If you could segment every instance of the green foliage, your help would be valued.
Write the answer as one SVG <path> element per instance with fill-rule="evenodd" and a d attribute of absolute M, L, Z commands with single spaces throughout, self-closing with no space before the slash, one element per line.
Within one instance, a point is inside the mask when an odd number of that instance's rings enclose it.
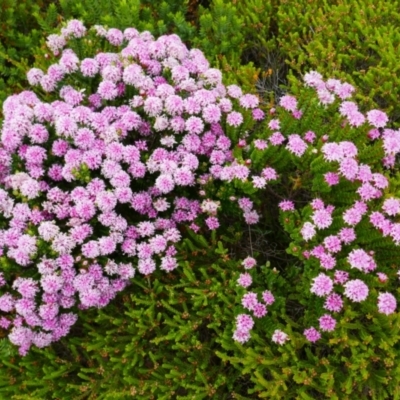
<path fill-rule="evenodd" d="M 246 396 L 248 380 L 241 372 L 219 358 L 216 353 L 224 350 L 220 343 L 231 341 L 237 290 L 234 283 L 237 273 L 237 263 L 230 260 L 229 251 L 216 236 L 212 238 L 194 234 L 184 240 L 180 249 L 180 269 L 177 274 L 166 274 L 160 271 L 148 278 L 147 282 L 135 277 L 130 288 L 112 304 L 101 310 L 82 313 L 71 335 L 46 349 L 34 351 L 21 359 L 4 339 L 0 344 L 0 397 L 14 399 L 25 398 L 20 396 L 28 395 L 44 399 L 70 398 L 77 399 L 127 399 L 133 397 L 139 399 L 205 399 L 209 398 L 228 399 L 233 391 Z"/>
<path fill-rule="evenodd" d="M 316 70 L 325 76 L 337 78 L 355 85 L 358 90 L 356 98 L 366 107 L 386 110 L 394 121 L 398 121 L 400 114 L 397 100 L 399 83 L 398 73 L 399 57 L 397 49 L 400 42 L 400 34 L 397 29 L 400 19 L 399 2 L 384 0 L 353 1 L 349 2 L 320 0 L 312 2 L 302 0 L 295 3 L 279 1 L 277 19 L 279 33 L 277 41 L 292 70 L 298 76 L 310 70 Z M 294 78 L 291 82 L 298 86 Z"/>
<path fill-rule="evenodd" d="M 243 18 L 239 14 L 238 9 L 230 2 L 225 2 L 222 0 L 214 0 L 211 7 L 207 10 L 200 7 L 199 28 L 198 35 L 194 38 L 193 43 L 195 47 L 200 48 L 208 55 L 211 60 L 217 57 L 225 56 L 236 65 L 239 62 L 242 49 L 244 45 L 243 36 L 241 32 L 244 22 Z M 215 45 L 217 42 L 218 46 Z"/>
<path fill-rule="evenodd" d="M 280 120 L 281 130 L 285 137 L 294 133 L 303 136 L 311 127 L 316 136 L 315 142 L 302 157 L 296 157 L 288 151 L 270 145 L 266 150 L 249 149 L 253 167 L 260 172 L 265 165 L 275 166 L 280 177 L 278 184 L 268 185 L 265 191 L 257 193 L 253 199 L 261 197 L 268 207 L 262 208 L 264 227 L 276 227 L 266 238 L 267 254 L 261 253 L 257 259 L 270 259 L 274 269 L 261 267 L 259 272 L 251 275 L 259 287 L 251 290 L 271 289 L 277 300 L 261 323 L 256 322 L 256 332 L 252 332 L 251 344 L 247 343 L 242 347 L 228 341 L 223 343 L 227 353 L 219 353 L 223 360 L 229 362 L 249 375 L 254 387 L 249 389 L 249 393 L 260 398 L 321 399 L 325 398 L 348 399 L 386 399 L 399 398 L 398 384 L 393 382 L 398 371 L 399 341 L 398 313 L 388 317 L 376 313 L 377 294 L 387 291 L 398 294 L 397 266 L 400 261 L 398 247 L 380 232 L 372 228 L 366 215 L 356 227 L 357 241 L 349 249 L 359 247 L 373 251 L 380 271 L 387 274 L 391 283 L 381 283 L 374 274 L 355 273 L 346 260 L 349 246 L 334 256 L 338 260 L 336 268 L 350 272 L 352 278 L 362 278 L 370 288 L 369 301 L 361 304 L 346 304 L 344 313 L 338 316 L 338 325 L 334 332 L 322 335 L 322 339 L 311 346 L 302 334 L 305 327 L 318 326 L 318 317 L 327 311 L 323 309 L 324 299 L 310 294 L 310 283 L 321 271 L 321 264 L 315 257 L 307 258 L 302 253 L 311 249 L 327 236 L 336 234 L 344 226 L 341 214 L 359 198 L 356 191 L 360 183 L 341 180 L 337 186 L 329 187 L 324 180 L 323 174 L 336 168 L 323 159 L 320 148 L 326 140 L 336 142 L 344 140 L 356 143 L 359 150 L 358 160 L 371 166 L 375 172 L 384 173 L 381 164 L 383 154 L 380 143 L 366 140 L 368 126 L 358 129 L 344 128 L 340 117 L 335 114 L 336 104 L 324 108 L 314 100 L 313 91 L 302 88 L 299 104 L 305 116 L 298 120 L 279 107 L 272 117 Z M 318 241 L 306 242 L 299 232 L 305 221 L 310 221 L 311 209 L 307 202 L 314 198 L 321 198 L 325 205 L 335 205 L 332 225 L 318 234 Z M 276 223 L 277 210 L 271 205 L 278 199 L 292 199 L 296 204 L 296 212 L 279 212 L 279 228 Z M 290 341 L 283 346 L 271 346 L 268 341 L 275 329 L 281 329 L 290 335 Z M 385 198 L 393 197 L 398 191 L 398 177 L 385 191 Z M 268 138 L 273 132 L 265 126 L 263 132 L 251 138 Z M 381 200 L 368 205 L 375 211 L 381 204 Z M 285 258 L 282 253 L 269 251 L 285 249 L 289 257 Z M 286 232 L 286 236 L 280 232 L 281 227 Z"/>
<path fill-rule="evenodd" d="M 380 399 L 387 398 L 392 393 L 396 399 L 399 394 L 397 386 L 391 382 L 398 370 L 397 364 L 399 344 L 398 317 L 389 322 L 373 321 L 361 324 L 356 322 L 356 314 L 348 309 L 344 320 L 337 329 L 333 337 L 321 345 L 311 347 L 305 344 L 303 338 L 292 334 L 291 343 L 286 345 L 284 350 L 271 348 L 260 338 L 257 344 L 249 348 L 243 348 L 240 355 L 235 357 L 224 356 L 224 359 L 244 369 L 251 376 L 255 386 L 252 392 L 257 393 L 260 398 L 278 399 L 282 398 L 305 399 L 321 399 L 325 398 L 348 399 L 357 398 Z M 287 310 L 291 313 L 299 307 L 295 304 L 296 299 L 290 298 L 287 303 Z M 381 338 L 377 339 L 376 335 L 382 332 L 385 326 L 395 330 L 388 335 L 387 331 Z M 291 322 L 292 315 L 283 316 L 286 320 Z M 286 280 L 287 286 L 292 283 Z M 384 325 L 379 326 L 380 322 Z"/>
<path fill-rule="evenodd" d="M 183 40 L 187 40 L 193 33 L 193 29 L 189 23 L 184 19 L 187 11 L 187 2 L 178 1 L 172 2 L 163 1 L 156 3 L 142 0 L 133 0 L 109 1 L 101 0 L 99 1 L 87 0 L 74 1 L 70 0 L 60 0 L 60 10 L 65 20 L 73 18 L 81 19 L 88 26 L 99 24 L 124 30 L 125 28 L 134 27 L 140 31 L 149 30 L 155 35 L 159 35 L 171 32 L 173 30 L 182 37 Z"/>
<path fill-rule="evenodd" d="M 40 16 L 43 9 L 49 5 L 52 11 L 55 5 L 51 5 L 51 1 L 45 0 L 37 1 L 29 0 L 25 1 L 9 0 L 0 0 L 0 105 L 7 96 L 14 92 L 20 91 L 25 86 L 25 75 L 34 58 L 33 56 L 37 50 L 40 40 L 46 35 L 46 31 L 42 31 L 41 27 L 32 15 Z"/>

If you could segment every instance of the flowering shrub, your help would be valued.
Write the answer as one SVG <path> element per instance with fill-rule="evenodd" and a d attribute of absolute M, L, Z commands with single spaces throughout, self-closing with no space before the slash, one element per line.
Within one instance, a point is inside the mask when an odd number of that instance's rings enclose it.
<path fill-rule="evenodd" d="M 164 36 L 156 40 L 149 32 L 138 33 L 133 27 L 123 31 L 96 26 L 90 34 L 81 22 L 72 19 L 61 31 L 48 37 L 47 44 L 55 56 L 46 70 L 32 68 L 27 75 L 29 83 L 37 89 L 10 96 L 4 103 L 4 120 L 1 133 L 0 206 L 2 217 L 0 240 L 4 272 L 0 274 L 3 293 L 0 300 L 1 327 L 11 330 L 9 338 L 25 355 L 32 344 L 44 347 L 66 335 L 77 318 L 72 308 L 103 307 L 128 285 L 136 270 L 147 277 L 158 267 L 169 273 L 178 266 L 175 244 L 181 240 L 183 226 L 193 231 L 218 229 L 220 203 L 208 198 L 200 202 L 198 194 L 205 196 L 206 183 L 211 179 L 230 182 L 235 179 L 245 180 L 251 172 L 246 165 L 235 161 L 231 152 L 231 140 L 225 133 L 237 138 L 241 126 L 249 128 L 264 117 L 255 95 L 243 94 L 239 86 L 223 86 L 221 72 L 210 67 L 202 52 L 196 49 L 188 50 L 176 35 Z M 249 202 L 238 203 L 248 223 L 255 223 L 259 218 Z M 98 45 L 111 50 L 84 55 L 80 42 L 94 40 L 86 50 L 93 53 Z"/>
<path fill-rule="evenodd" d="M 254 391 L 272 397 L 285 392 L 285 380 L 293 374 L 296 384 L 308 385 L 317 359 L 336 355 L 335 344 L 344 352 L 355 341 L 347 331 L 358 328 L 362 345 L 373 343 L 375 347 L 362 352 L 375 363 L 384 358 L 387 376 L 392 376 L 396 355 L 388 359 L 370 353 L 396 343 L 396 303 L 400 200 L 396 198 L 399 185 L 394 167 L 400 144 L 400 132 L 386 128 L 388 117 L 377 109 L 364 113 L 351 100 L 353 86 L 331 79 L 325 82 L 316 71 L 305 75 L 306 87 L 299 97 L 284 95 L 266 119 L 256 96 L 243 93 L 237 85 L 223 86 L 221 71 L 211 68 L 199 49 L 188 50 L 175 34 L 155 40 L 149 32 L 139 33 L 133 28 L 122 31 L 97 26 L 90 32 L 78 21 L 70 21 L 59 35 L 51 35 L 47 42 L 54 55 L 45 68 L 32 68 L 27 75 L 33 90 L 9 97 L 4 104 L 0 154 L 1 264 L 0 327 L 11 330 L 9 338 L 24 356 L 32 345 L 43 348 L 67 335 L 80 310 L 104 307 L 131 283 L 154 279 L 154 288 L 137 296 L 138 304 L 152 311 L 161 304 L 165 309 L 144 328 L 129 324 L 129 332 L 139 342 L 142 328 L 145 333 L 140 354 L 146 356 L 155 350 L 148 344 L 181 339 L 196 331 L 195 340 L 176 346 L 183 357 L 195 348 L 208 365 L 206 344 L 215 347 L 221 341 L 222 347 L 214 354 L 248 374 L 255 368 Z M 332 396 L 335 373 L 343 383 L 347 373 L 329 370 L 323 394 Z M 365 382 L 351 381 L 342 387 L 348 393 L 355 385 L 364 394 Z M 197 376 L 197 360 L 191 366 L 191 377 L 203 383 L 212 377 Z M 106 340 L 113 341 L 117 331 L 98 338 L 97 348 L 104 348 Z M 193 295 L 176 299 L 171 293 L 171 285 Z M 261 372 L 266 365 L 270 371 L 267 379 L 277 379 L 278 385 L 266 384 Z M 122 339 L 127 357 L 132 357 L 131 337 Z M 384 329 L 395 337 L 381 345 Z M 215 396 L 215 388 L 206 385 L 201 393 Z M 142 327 L 143 308 L 133 316 Z M 373 369 L 367 371 L 361 359 L 363 378 L 375 373 Z M 214 382 L 223 392 L 225 383 L 222 377 Z M 164 368 L 170 370 L 170 361 L 163 356 Z M 183 269 L 179 283 L 171 283 L 179 274 Z M 175 376 L 174 388 L 183 385 Z M 178 315 L 184 323 L 171 323 Z M 146 382 L 151 393 L 157 388 Z M 234 305 L 234 289 L 239 301 Z"/>
<path fill-rule="evenodd" d="M 400 149 L 400 132 L 387 128 L 388 118 L 384 112 L 374 109 L 363 114 L 351 99 L 354 88 L 350 85 L 331 78 L 325 82 L 317 72 L 310 72 L 304 78 L 306 88 L 299 99 L 287 94 L 281 98 L 277 107 L 271 110 L 267 131 L 248 138 L 246 151 L 242 156 L 251 160 L 254 187 L 258 188 L 255 171 L 274 167 L 277 174 L 272 194 L 279 207 L 281 227 L 291 236 L 285 239 L 288 253 L 300 260 L 304 283 L 309 282 L 307 292 L 319 298 L 316 310 L 305 318 L 304 336 L 310 342 L 315 342 L 323 337 L 322 333 L 334 331 L 343 311 L 353 303 L 360 303 L 360 311 L 366 315 L 377 312 L 389 315 L 396 311 L 397 302 L 393 294 L 397 291 L 399 275 L 395 263 L 399 261 L 400 227 L 397 216 L 400 212 L 400 201 L 396 196 L 397 178 L 394 172 L 395 158 Z M 268 301 L 258 302 L 259 295 L 253 290 L 243 294 L 242 305 L 257 318 L 263 317 L 267 312 Z M 243 343 L 249 339 L 254 322 L 248 314 L 239 314 L 234 339 Z M 250 290 L 251 284 L 257 289 L 258 282 L 249 274 L 239 276 L 238 285 Z M 285 340 L 278 339 L 275 332 L 271 338 L 275 343 L 284 344 Z M 281 266 L 283 275 L 287 267 Z"/>

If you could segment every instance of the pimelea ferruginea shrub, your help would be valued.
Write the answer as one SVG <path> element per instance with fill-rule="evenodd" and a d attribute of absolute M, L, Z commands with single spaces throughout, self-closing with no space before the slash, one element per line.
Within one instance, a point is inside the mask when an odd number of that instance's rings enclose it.
<path fill-rule="evenodd" d="M 330 336 L 337 326 L 342 329 L 349 318 L 342 316 L 346 308 L 357 310 L 360 319 L 369 318 L 380 313 L 389 317 L 396 312 L 399 279 L 400 209 L 400 201 L 397 197 L 399 183 L 395 168 L 396 156 L 400 150 L 400 131 L 387 128 L 388 118 L 384 112 L 374 109 L 363 114 L 351 99 L 354 89 L 351 85 L 332 79 L 326 81 L 315 71 L 304 76 L 305 86 L 300 97 L 286 95 L 279 99 L 277 107 L 270 110 L 267 130 L 263 134 L 249 137 L 242 156 L 251 160 L 253 185 L 263 190 L 267 200 L 278 207 L 280 224 L 287 235 L 281 237 L 281 245 L 291 255 L 299 260 L 295 275 L 291 263 L 276 263 L 275 267 L 284 275 L 291 274 L 303 294 L 291 305 L 290 299 L 282 300 L 292 291 L 287 287 L 270 292 L 270 286 L 262 288 L 252 274 L 257 262 L 251 256 L 243 261 L 244 269 L 251 270 L 240 275 L 237 284 L 247 290 L 242 299 L 242 305 L 248 312 L 238 315 L 234 339 L 242 343 L 247 342 L 255 322 L 253 318 L 268 318 L 266 306 L 273 303 L 278 292 L 282 295 L 280 306 L 297 308 L 295 322 L 300 324 L 297 328 L 311 344 Z M 276 320 L 275 331 L 269 333 L 273 342 L 283 346 L 291 337 Z M 278 179 L 268 185 L 262 180 L 270 164 Z M 266 208 L 260 219 L 271 220 L 271 212 Z M 261 195 L 258 191 L 254 199 Z"/>
<path fill-rule="evenodd" d="M 263 397 L 281 398 L 289 392 L 306 398 L 317 393 L 336 398 L 342 393 L 385 397 L 396 392 L 396 351 L 390 349 L 399 341 L 396 307 L 398 248 L 398 179 L 394 168 L 400 133 L 387 128 L 387 115 L 377 110 L 362 113 L 350 99 L 354 87 L 334 80 L 325 81 L 315 72 L 305 75 L 306 86 L 299 97 L 283 96 L 265 122 L 256 97 L 243 94 L 238 86 L 223 87 L 219 70 L 211 69 L 200 50 L 188 50 L 176 36 L 165 36 L 156 40 L 147 32 L 108 30 L 98 26 L 89 34 L 81 23 L 72 20 L 59 35 L 50 36 L 47 43 L 55 53 L 44 70 L 34 69 L 27 74 L 34 90 L 10 97 L 5 103 L 1 142 L 2 218 L 1 222 L 2 266 L 1 324 L 24 355 L 32 344 L 42 348 L 66 335 L 76 319 L 76 308 L 103 307 L 130 283 L 136 268 L 139 272 L 133 279 L 140 286 L 162 271 L 169 275 L 133 298 L 130 324 L 111 307 L 108 322 L 119 326 L 105 335 L 99 332 L 94 345 L 84 341 L 84 358 L 89 359 L 95 349 L 103 348 L 99 368 L 107 367 L 108 353 L 132 356 L 136 349 L 133 339 L 140 344 L 138 352 L 147 369 L 127 381 L 135 366 L 114 356 L 113 363 L 124 379 L 101 383 L 114 392 L 120 383 L 141 385 L 140 395 L 167 393 L 164 388 L 206 396 L 225 395 L 238 386 L 237 373 L 212 379 L 222 365 L 213 360 L 213 373 L 198 374 L 198 361 L 185 356 L 195 349 L 205 371 L 210 353 L 233 365 L 254 384 L 250 391 Z M 55 371 L 58 361 L 42 374 L 44 379 L 52 379 L 60 373 L 74 374 L 76 365 L 70 359 L 62 371 Z M 241 224 L 249 244 L 225 249 Z M 156 365 L 169 372 L 173 358 L 176 367 L 158 389 L 152 382 L 161 378 Z M 125 329 L 128 333 L 114 349 L 115 336 Z M 238 266 L 237 281 L 223 281 Z M 54 359 L 53 348 L 43 351 L 43 359 Z M 79 359 L 75 341 L 71 340 L 71 354 Z M 235 284 L 241 304 L 234 305 Z M 30 369 L 27 373 L 31 381 L 36 373 Z M 90 375 L 99 374 L 92 365 Z M 234 321 L 232 307 L 239 314 Z M 190 382 L 183 381 L 187 372 Z"/>
<path fill-rule="evenodd" d="M 215 180 L 214 191 L 224 182 L 245 181 L 250 174 L 248 165 L 235 161 L 231 149 L 231 139 L 237 138 L 243 126 L 248 129 L 264 117 L 255 95 L 243 94 L 239 86 L 223 86 L 221 72 L 210 67 L 202 52 L 196 49 L 188 50 L 176 35 L 164 36 L 156 40 L 149 32 L 140 33 L 132 28 L 121 31 L 97 26 L 89 33 L 81 22 L 74 20 L 63 28 L 60 35 L 50 35 L 46 43 L 53 53 L 46 71 L 34 67 L 26 75 L 34 90 L 11 96 L 3 103 L 4 119 L 1 132 L 1 201 L 2 227 L 1 234 L 2 262 L 0 307 L 2 328 L 11 330 L 9 337 L 24 355 L 32 345 L 44 347 L 66 335 L 77 318 L 73 308 L 103 307 L 128 285 L 136 270 L 147 277 L 158 267 L 169 273 L 178 267 L 175 244 L 181 240 L 180 228 L 184 226 L 195 232 L 214 230 L 219 227 L 218 211 L 224 204 L 236 214 L 243 214 L 247 223 L 256 223 L 259 215 L 248 205 L 232 203 L 232 197 L 216 201 L 206 196 L 207 181 Z"/>

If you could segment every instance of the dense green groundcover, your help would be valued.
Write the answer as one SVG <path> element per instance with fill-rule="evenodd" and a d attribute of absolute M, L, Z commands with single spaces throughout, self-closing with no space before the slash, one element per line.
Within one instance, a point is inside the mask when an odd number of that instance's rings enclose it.
<path fill-rule="evenodd" d="M 221 228 L 214 234 L 194 235 L 187 231 L 179 249 L 180 268 L 169 274 L 159 270 L 147 280 L 137 275 L 129 287 L 104 309 L 80 312 L 78 321 L 69 336 L 43 350 L 34 349 L 23 358 L 5 337 L 0 340 L 0 399 L 245 399 L 400 399 L 400 321 L 397 313 L 388 317 L 371 313 L 361 317 L 357 307 L 347 307 L 334 334 L 311 346 L 299 332 L 309 316 L 302 302 L 310 301 L 309 282 L 301 279 L 303 261 L 285 251 L 292 238 L 280 227 L 277 208 L 267 206 L 277 201 L 273 191 L 258 200 L 264 220 L 258 228 L 251 228 L 226 216 L 221 216 Z M 378 107 L 386 111 L 395 124 L 400 115 L 397 99 L 399 54 L 398 49 L 398 1 L 302 1 L 293 2 L 273 0 L 214 1 L 66 0 L 51 2 L 0 0 L 0 23 L 7 26 L 0 34 L 0 100 L 26 87 L 25 74 L 33 64 L 42 65 L 46 60 L 45 36 L 56 31 L 60 23 L 71 18 L 81 18 L 88 26 L 102 24 L 123 29 L 132 25 L 139 30 L 150 30 L 155 36 L 176 32 L 188 46 L 200 48 L 212 64 L 223 71 L 225 84 L 238 83 L 247 91 L 258 92 L 266 111 L 275 102 L 275 96 L 290 90 L 296 93 L 301 91 L 300 76 L 312 68 L 326 76 L 340 78 L 354 84 L 357 89 L 356 97 L 362 110 Z M 250 342 L 242 345 L 232 340 L 236 314 L 243 311 L 239 301 L 244 291 L 235 283 L 242 269 L 239 261 L 253 252 L 260 264 L 252 279 L 265 289 L 272 289 L 277 301 L 265 317 L 258 321 Z M 282 348 L 272 343 L 270 338 L 276 327 L 276 320 L 292 337 Z M 398 265 L 398 255 L 383 253 L 392 258 L 393 272 Z M 291 169 L 292 177 L 290 189 L 296 190 L 296 171 Z M 399 184 L 389 189 L 398 196 Z"/>

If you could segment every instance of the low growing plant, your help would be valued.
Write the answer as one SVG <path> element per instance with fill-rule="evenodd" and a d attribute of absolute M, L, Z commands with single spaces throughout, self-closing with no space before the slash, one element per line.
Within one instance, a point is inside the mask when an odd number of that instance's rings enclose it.
<path fill-rule="evenodd" d="M 30 69 L 27 77 L 31 85 L 40 87 L 42 100 L 30 90 L 8 98 L 4 104 L 5 119 L 2 127 L 1 206 L 3 221 L 2 239 L 4 276 L 1 282 L 5 292 L 0 299 L 1 311 L 13 314 L 12 319 L 1 318 L 2 328 L 13 326 L 9 337 L 24 355 L 32 344 L 44 347 L 66 335 L 76 320 L 76 313 L 66 311 L 78 304 L 81 309 L 104 306 L 129 283 L 136 270 L 147 277 L 157 266 L 168 272 L 178 267 L 175 245 L 183 236 L 177 228 L 183 224 L 196 233 L 201 229 L 215 230 L 219 225 L 217 211 L 221 204 L 208 198 L 201 202 L 198 198 L 199 185 L 204 186 L 213 168 L 215 172 L 232 160 L 230 139 L 225 134 L 226 130 L 237 136 L 241 125 L 254 123 L 264 116 L 254 95 L 243 95 L 237 86 L 223 86 L 220 71 L 212 69 L 202 53 L 196 49 L 188 50 L 176 35 L 164 36 L 155 41 L 150 32 L 138 33 L 133 27 L 123 31 L 95 26 L 92 40 L 86 37 L 86 27 L 74 19 L 57 35 L 50 35 L 47 44 L 57 59 L 45 72 L 37 68 Z M 230 167 L 230 176 L 248 176 L 249 170 L 244 164 Z M 76 52 L 64 46 L 74 39 Z M 107 51 L 89 55 L 99 45 Z M 22 275 L 19 267 L 27 267 Z"/>
<path fill-rule="evenodd" d="M 305 85 L 297 98 L 287 94 L 278 99 L 276 108 L 266 108 L 257 96 L 243 93 L 238 85 L 223 86 L 221 71 L 211 68 L 201 51 L 187 48 L 175 34 L 154 39 L 151 33 L 128 28 L 124 32 L 96 25 L 89 33 L 81 22 L 74 20 L 46 41 L 54 54 L 41 67 L 29 70 L 28 79 L 34 89 L 9 97 L 4 104 L 4 120 L 1 133 L 1 272 L 0 323 L 23 356 L 35 344 L 47 357 L 61 342 L 66 348 L 59 354 L 70 363 L 62 371 L 77 383 L 67 389 L 74 391 L 86 380 L 94 395 L 101 392 L 99 385 L 110 394 L 123 382 L 125 396 L 134 395 L 126 387 L 133 385 L 143 399 L 171 388 L 165 398 L 243 397 L 247 394 L 267 398 L 349 398 L 353 396 L 377 399 L 399 396 L 397 358 L 399 336 L 397 307 L 400 222 L 399 178 L 394 165 L 400 148 L 400 132 L 389 128 L 387 114 L 376 109 L 363 114 L 351 99 L 355 88 L 332 78 L 325 81 L 316 71 L 305 74 Z M 131 323 L 128 332 L 140 343 L 138 376 L 109 384 L 84 377 L 72 360 L 80 355 L 75 348 L 69 356 L 66 336 L 84 310 L 105 307 L 122 291 L 131 293 L 132 305 L 142 311 L 125 310 L 138 326 L 137 332 Z M 185 362 L 185 353 L 202 349 L 205 343 L 213 357 L 213 372 L 230 364 L 221 380 L 206 373 L 208 359 L 200 350 L 200 373 L 192 357 Z M 94 335 L 95 347 L 85 344 L 81 353 L 88 359 L 87 350 L 106 346 L 105 359 L 111 351 L 112 334 Z M 157 353 L 157 343 L 175 341 L 167 358 Z M 133 357 L 132 346 L 126 338 L 115 348 Z M 175 369 L 163 381 L 156 369 Z M 143 289 L 146 295 L 132 293 L 132 283 Z M 115 359 L 115 369 L 132 374 Z M 151 384 L 155 378 L 162 381 L 160 390 Z M 120 317 L 118 332 L 128 329 Z M 182 382 L 186 362 L 189 382 Z M 48 381 L 58 376 L 53 369 L 48 372 Z M 96 371 L 91 364 L 84 369 L 92 375 Z M 190 340 L 189 327 L 198 332 Z M 210 266 L 204 267 L 205 256 L 210 258 Z M 155 315 L 155 306 L 166 308 Z M 39 393 L 51 396 L 45 387 Z M 178 283 L 172 283 L 182 270 Z"/>

